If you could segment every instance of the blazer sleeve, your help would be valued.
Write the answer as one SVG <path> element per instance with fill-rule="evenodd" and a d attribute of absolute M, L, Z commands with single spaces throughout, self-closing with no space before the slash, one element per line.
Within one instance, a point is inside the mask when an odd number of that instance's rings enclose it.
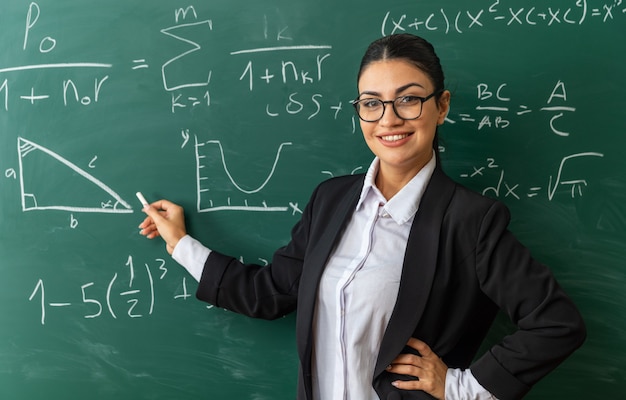
<path fill-rule="evenodd" d="M 518 399 L 528 392 L 533 384 L 553 370 L 569 355 L 583 343 L 586 335 L 584 323 L 576 307 L 559 285 L 548 268 L 532 258 L 529 251 L 507 229 L 510 217 L 508 210 L 502 203 L 495 202 L 486 213 L 479 228 L 476 252 L 476 269 L 482 291 L 508 315 L 518 328 L 514 333 L 506 337 L 470 366 L 472 373 L 481 384 L 501 400 Z"/>
<path fill-rule="evenodd" d="M 303 212 L 302 218 L 292 229 L 290 242 L 275 252 L 269 265 L 263 266 L 256 264 L 245 264 L 233 257 L 214 251 L 210 253 L 205 263 L 202 274 L 196 294 L 198 299 L 232 311 L 252 317 L 266 319 L 274 319 L 282 317 L 296 309 L 298 288 L 308 241 L 308 233 L 311 219 L 313 199 L 317 189 Z"/>

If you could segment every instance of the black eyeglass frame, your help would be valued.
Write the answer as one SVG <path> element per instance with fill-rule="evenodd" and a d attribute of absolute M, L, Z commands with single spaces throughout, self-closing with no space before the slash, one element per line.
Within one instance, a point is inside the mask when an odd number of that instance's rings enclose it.
<path fill-rule="evenodd" d="M 391 104 L 394 112 L 397 117 L 403 120 L 414 120 L 420 118 L 423 112 L 423 104 L 430 99 L 440 94 L 445 90 L 441 89 L 436 91 L 425 97 L 416 96 L 412 95 L 407 95 L 399 96 L 392 100 L 384 100 L 369 98 L 360 99 L 358 98 L 350 102 L 353 106 L 358 117 L 365 122 L 376 122 L 382 119 L 386 110 L 386 104 Z M 407 118 L 400 116 L 396 108 L 395 102 L 400 99 L 404 98 L 406 97 L 412 97 L 416 98 L 420 100 L 420 113 L 416 117 L 412 118 Z M 359 102 L 367 100 L 375 100 L 380 102 L 383 106 L 383 110 L 379 118 L 373 120 L 369 120 L 365 119 L 360 115 L 359 110 Z"/>

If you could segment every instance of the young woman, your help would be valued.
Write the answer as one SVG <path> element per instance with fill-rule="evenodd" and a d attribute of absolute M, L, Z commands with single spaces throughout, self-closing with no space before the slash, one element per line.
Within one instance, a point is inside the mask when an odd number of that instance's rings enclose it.
<path fill-rule="evenodd" d="M 300 220 L 293 229 L 290 243 L 275 252 L 270 266 L 244 265 L 236 259 L 208 249 L 186 234 L 182 207 L 162 199 L 143 209 L 148 215 L 139 228 L 148 239 L 160 236 L 166 241 L 167 251 L 199 281 L 197 298 L 248 316 L 273 319 L 297 310 L 297 346 L 300 359 L 298 399 L 518 399 L 584 342 L 586 332 L 580 314 L 546 267 L 537 262 L 507 229 L 510 214 L 504 205 L 459 186 L 444 174 L 437 155 L 437 127 L 443 123 L 450 106 L 450 92 L 445 89 L 442 67 L 431 44 L 414 35 L 402 34 L 382 38 L 372 43 L 363 58 L 358 76 L 358 96 L 354 103 L 365 140 L 375 157 L 366 174 L 332 178 L 316 188 Z M 519 329 L 476 359 L 476 353 L 499 309 L 504 311 Z"/>

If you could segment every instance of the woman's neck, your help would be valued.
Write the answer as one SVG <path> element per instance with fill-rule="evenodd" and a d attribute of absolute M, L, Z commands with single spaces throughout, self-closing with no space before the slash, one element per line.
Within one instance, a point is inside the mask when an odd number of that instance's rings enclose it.
<path fill-rule="evenodd" d="M 382 163 L 379 164 L 379 169 L 375 181 L 376 186 L 380 191 L 387 201 L 389 200 L 394 196 L 415 177 L 430 160 L 426 160 L 428 161 L 406 168 L 393 167 Z"/>

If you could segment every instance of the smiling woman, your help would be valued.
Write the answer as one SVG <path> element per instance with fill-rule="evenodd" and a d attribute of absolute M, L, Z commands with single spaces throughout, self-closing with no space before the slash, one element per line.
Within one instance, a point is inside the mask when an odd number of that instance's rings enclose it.
<path fill-rule="evenodd" d="M 361 67 L 359 82 L 359 99 L 371 105 L 372 98 L 383 107 L 380 117 L 373 120 L 362 118 L 363 107 L 357 107 L 361 120 L 361 129 L 368 147 L 380 160 L 376 184 L 388 201 L 407 184 L 424 166 L 432 158 L 437 126 L 442 124 L 448 112 L 450 103 L 450 93 L 446 91 L 437 91 L 431 78 L 413 63 L 400 57 L 372 62 Z M 396 102 L 405 98 L 419 98 L 411 108 L 412 114 L 405 116 L 397 112 Z M 386 103 L 391 103 L 394 112 L 384 113 Z M 379 97 L 393 98 L 397 100 L 381 101 Z M 430 102 L 426 101 L 437 94 L 441 93 Z"/>
<path fill-rule="evenodd" d="M 510 214 L 504 205 L 459 185 L 444 174 L 438 155 L 437 128 L 444 122 L 450 106 L 450 92 L 444 89 L 444 74 L 433 47 L 420 37 L 404 34 L 385 37 L 372 43 L 363 58 L 358 76 L 359 97 L 354 102 L 365 141 L 375 156 L 367 173 L 334 178 L 318 185 L 286 245 L 276 251 L 269 266 L 247 264 L 208 248 L 187 235 L 182 207 L 162 199 L 143 209 L 148 215 L 139 228 L 147 238 L 163 237 L 167 251 L 199 281 L 197 297 L 218 306 L 253 317 L 275 319 L 297 310 L 297 342 L 299 359 L 298 399 L 502 399 L 518 399 L 584 342 L 586 331 L 580 314 L 546 267 L 532 258 L 528 250 L 508 230 Z M 499 309 L 505 312 L 518 329 L 473 361 Z"/>

